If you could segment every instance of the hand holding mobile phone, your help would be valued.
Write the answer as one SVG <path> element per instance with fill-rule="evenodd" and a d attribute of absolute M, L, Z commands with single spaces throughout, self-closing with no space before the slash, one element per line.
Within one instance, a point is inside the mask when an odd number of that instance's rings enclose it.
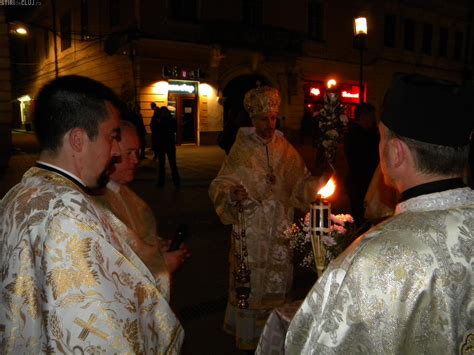
<path fill-rule="evenodd" d="M 188 231 L 189 229 L 187 224 L 180 224 L 177 229 L 169 247 L 168 251 L 173 251 L 178 250 L 183 242 L 188 236 Z"/>

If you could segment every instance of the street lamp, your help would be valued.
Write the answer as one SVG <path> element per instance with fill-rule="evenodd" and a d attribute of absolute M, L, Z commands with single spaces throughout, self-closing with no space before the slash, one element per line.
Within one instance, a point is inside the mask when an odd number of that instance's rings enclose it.
<path fill-rule="evenodd" d="M 20 26 L 16 27 L 13 31 L 16 35 L 17 34 L 21 36 L 29 34 L 28 33 L 27 29 L 26 28 L 22 26 Z"/>
<path fill-rule="evenodd" d="M 360 62 L 359 85 L 359 103 L 363 103 L 364 99 L 363 74 L 363 52 L 367 47 L 367 36 L 368 32 L 367 25 L 367 19 L 364 17 L 359 17 L 354 19 L 354 47 L 360 51 Z"/>
<path fill-rule="evenodd" d="M 31 23 L 26 23 L 26 25 L 20 22 L 11 22 L 11 28 L 10 33 L 21 36 L 25 36 L 29 35 L 28 27 L 34 27 L 45 30 L 53 34 L 54 61 L 55 67 L 55 77 L 59 77 L 59 63 L 58 59 L 57 38 L 56 40 L 57 34 L 56 27 L 54 24 L 53 29 L 43 25 Z"/>

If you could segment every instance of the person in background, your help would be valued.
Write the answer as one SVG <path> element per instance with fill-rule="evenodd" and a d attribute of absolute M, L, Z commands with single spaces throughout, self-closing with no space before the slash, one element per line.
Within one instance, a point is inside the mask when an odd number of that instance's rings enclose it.
<path fill-rule="evenodd" d="M 146 139 L 146 130 L 140 110 L 140 106 L 137 104 L 135 104 L 132 109 L 129 105 L 124 104 L 122 110 L 121 114 L 123 120 L 129 121 L 133 123 L 137 129 L 137 132 L 140 138 L 140 159 L 145 159 Z"/>
<path fill-rule="evenodd" d="M 157 185 L 161 187 L 165 184 L 165 178 L 166 174 L 165 167 L 165 162 L 167 156 L 168 158 L 168 162 L 171 170 L 172 178 L 175 187 L 179 188 L 181 184 L 180 177 L 176 161 L 176 136 L 177 126 L 176 119 L 172 116 L 170 110 L 165 106 L 159 107 L 159 120 L 156 128 L 158 141 L 157 146 L 159 163 L 158 174 L 158 180 Z"/>
<path fill-rule="evenodd" d="M 153 158 L 155 161 L 158 157 L 158 147 L 159 141 L 158 132 L 160 120 L 159 109 L 154 101 L 150 105 L 150 106 L 153 111 L 152 116 L 150 123 L 151 137 L 151 146 L 154 153 Z"/>
<path fill-rule="evenodd" d="M 120 157 L 114 160 L 109 170 L 109 181 L 105 189 L 96 198 L 105 208 L 106 213 L 117 232 L 128 237 L 127 242 L 144 264 L 152 273 L 156 279 L 157 288 L 169 302 L 170 288 L 170 274 L 177 270 L 189 255 L 187 248 L 183 245 L 177 251 L 168 251 L 169 245 L 159 238 L 156 220 L 150 207 L 134 192 L 126 185 L 133 181 L 139 161 L 140 140 L 136 128 L 130 121 L 120 121 L 121 139 L 119 143 Z"/>
<path fill-rule="evenodd" d="M 284 229 L 292 223 L 295 207 L 305 212 L 316 195 L 317 191 L 323 184 L 322 180 L 311 176 L 299 154 L 275 127 L 280 104 L 280 95 L 277 89 L 265 86 L 250 90 L 244 97 L 244 106 L 251 118 L 254 127 L 244 127 L 239 129 L 236 140 L 216 177 L 210 184 L 209 194 L 222 223 L 231 224 L 233 228 L 230 255 L 230 276 L 229 295 L 224 324 L 224 330 L 235 336 L 237 347 L 246 350 L 255 350 L 266 320 L 272 309 L 285 303 L 292 286 L 293 267 L 291 250 L 282 236 Z M 245 243 L 248 251 L 248 267 L 250 271 L 250 294 L 247 309 L 239 308 L 235 289 L 239 286 L 234 277 L 233 272 L 237 272 L 241 264 L 235 257 L 241 243 Z"/>
<path fill-rule="evenodd" d="M 26 171 L 21 182 L 10 190 L 0 202 L 0 308 L 0 354 L 79 353 L 179 353 L 184 338 L 183 329 L 156 286 L 154 276 L 145 268 L 137 268 L 134 260 L 138 258 L 121 235 L 116 232 L 101 208 L 90 195 L 91 189 L 96 187 L 112 157 L 119 155 L 119 100 L 112 91 L 99 82 L 80 76 L 66 76 L 56 78 L 41 89 L 35 101 L 34 121 L 40 148 L 40 156 L 36 166 Z"/>
<path fill-rule="evenodd" d="M 227 121 L 224 126 L 223 131 L 219 134 L 218 139 L 218 143 L 219 147 L 223 149 L 227 155 L 229 154 L 233 144 L 234 144 L 238 131 L 242 127 L 251 127 L 252 123 L 250 118 L 247 112 L 242 108 L 236 112 L 232 107 L 229 111 L 229 117 Z"/>
<path fill-rule="evenodd" d="M 370 104 L 364 103 L 357 106 L 355 110 L 355 121 L 350 121 L 344 141 L 344 149 L 346 158 L 348 165 L 348 174 L 346 180 L 346 188 L 350 200 L 351 212 L 357 226 L 359 227 L 363 225 L 365 221 L 364 214 L 365 210 L 364 203 L 364 198 L 379 161 L 378 152 L 379 137 L 375 114 L 375 108 Z"/>
<path fill-rule="evenodd" d="M 418 75 L 404 75 L 396 78 L 385 98 L 384 109 L 379 127 L 381 138 L 379 148 L 381 169 L 386 183 L 395 188 L 400 195 L 394 216 L 377 225 L 355 241 L 340 257 L 332 261 L 320 280 L 315 284 L 291 322 L 287 333 L 285 352 L 289 354 L 344 354 L 354 352 L 384 354 L 468 354 L 472 349 L 474 320 L 472 316 L 474 271 L 472 266 L 474 245 L 474 191 L 463 183 L 462 179 L 468 160 L 469 143 L 474 117 L 474 89 Z"/>
<path fill-rule="evenodd" d="M 146 134 L 147 134 L 145 126 L 143 121 L 143 117 L 140 111 L 141 111 L 140 107 L 137 103 L 134 107 L 133 112 L 133 118 L 132 122 L 134 123 L 137 130 L 137 133 L 140 140 L 140 148 L 139 155 L 140 159 L 144 159 L 145 157 L 146 143 Z"/>

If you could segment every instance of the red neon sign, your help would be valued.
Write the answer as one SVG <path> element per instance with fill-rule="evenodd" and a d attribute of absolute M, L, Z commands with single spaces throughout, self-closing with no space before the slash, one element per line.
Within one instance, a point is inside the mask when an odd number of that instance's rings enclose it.
<path fill-rule="evenodd" d="M 313 96 L 320 96 L 321 92 L 320 89 L 315 87 L 311 87 L 310 90 L 310 94 Z"/>
<path fill-rule="evenodd" d="M 358 93 L 353 93 L 345 91 L 342 91 L 342 97 L 349 98 L 353 98 L 351 99 L 357 98 L 358 100 L 359 96 L 359 93 L 357 92 Z"/>
<path fill-rule="evenodd" d="M 342 84 L 341 91 L 341 102 L 346 103 L 359 103 L 360 99 L 360 90 L 359 86 L 355 85 L 346 84 Z"/>

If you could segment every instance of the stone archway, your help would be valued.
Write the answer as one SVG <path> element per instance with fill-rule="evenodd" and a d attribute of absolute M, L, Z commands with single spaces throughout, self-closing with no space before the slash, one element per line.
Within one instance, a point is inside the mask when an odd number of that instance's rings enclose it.
<path fill-rule="evenodd" d="M 263 86 L 266 85 L 270 85 L 270 81 L 263 76 L 255 74 L 245 74 L 234 78 L 228 82 L 223 90 L 223 96 L 226 98 L 224 104 L 224 126 L 231 119 L 245 111 L 243 105 L 243 101 L 245 93 L 259 85 Z"/>

